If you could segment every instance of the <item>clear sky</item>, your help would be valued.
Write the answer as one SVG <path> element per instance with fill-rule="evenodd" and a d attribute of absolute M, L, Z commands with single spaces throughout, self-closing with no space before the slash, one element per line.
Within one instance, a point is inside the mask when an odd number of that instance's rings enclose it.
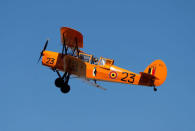
<path fill-rule="evenodd" d="M 153 131 L 195 131 L 195 93 L 194 78 L 195 56 L 195 2 L 192 0 L 111 0 L 82 0 L 78 1 L 74 0 L 0 0 L 0 39 L 1 73 L 0 78 L 1 83 L 0 88 L 0 131 L 60 131 L 64 130 L 69 131 Z M 98 57 L 102 56 L 116 60 L 114 64 L 137 73 L 142 71 L 153 61 L 157 59 L 161 59 L 167 64 L 168 72 L 167 79 L 163 85 L 158 88 L 158 92 L 153 92 L 152 88 L 119 84 L 115 83 L 105 83 L 98 83 L 109 90 L 105 91 L 90 86 L 79 79 L 71 79 L 69 84 L 71 85 L 71 93 L 63 95 L 54 85 L 54 81 L 58 76 L 49 69 L 36 62 L 47 38 L 51 38 L 47 49 L 60 52 L 61 50 L 60 35 L 60 26 L 70 27 L 80 31 L 84 36 L 84 48 L 83 50 Z"/>

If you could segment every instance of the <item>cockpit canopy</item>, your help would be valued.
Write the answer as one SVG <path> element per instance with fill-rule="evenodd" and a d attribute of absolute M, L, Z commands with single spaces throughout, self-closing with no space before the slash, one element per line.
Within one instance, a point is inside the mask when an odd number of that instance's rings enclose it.
<path fill-rule="evenodd" d="M 109 67 L 111 66 L 114 64 L 114 60 L 101 57 L 100 58 L 98 64 L 99 65 L 101 65 L 107 68 L 111 68 Z"/>
<path fill-rule="evenodd" d="M 112 66 L 114 64 L 114 60 L 101 57 L 100 58 L 98 62 L 98 59 L 93 57 L 93 55 L 91 55 L 83 53 L 80 52 L 79 54 L 79 58 L 83 61 L 91 64 L 100 65 L 107 68 L 111 68 L 109 67 Z"/>
<path fill-rule="evenodd" d="M 82 61 L 86 62 L 91 63 L 92 59 L 92 57 L 94 56 L 83 53 L 79 53 L 79 57 Z"/>

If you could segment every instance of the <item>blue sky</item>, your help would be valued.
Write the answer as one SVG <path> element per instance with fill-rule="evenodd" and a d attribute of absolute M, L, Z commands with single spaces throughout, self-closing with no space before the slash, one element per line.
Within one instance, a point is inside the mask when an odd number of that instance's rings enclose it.
<path fill-rule="evenodd" d="M 194 37 L 195 33 L 195 2 L 192 0 L 135 0 L 131 1 L 113 0 L 106 1 L 102 0 L 94 1 L 87 0 L 77 1 L 55 0 L 41 1 L 35 0 L 31 1 L 21 0 L 8 0 L 0 2 L 0 14 L 1 72 L 0 103 L 1 103 L 0 114 L 0 130 L 5 131 L 24 131 L 45 130 L 49 131 L 58 130 L 67 130 L 72 131 L 79 130 L 92 131 L 106 130 L 117 131 L 122 130 L 151 131 L 155 130 L 162 131 L 171 131 L 173 130 L 182 131 L 186 130 L 191 131 L 195 130 L 195 103 L 194 72 L 195 63 L 194 59 L 195 41 Z M 100 82 L 101 85 L 109 90 L 103 91 L 90 86 L 78 79 L 70 79 L 71 93 L 64 95 L 54 85 L 54 80 L 58 77 L 55 73 L 40 64 L 36 64 L 41 50 L 47 38 L 51 38 L 47 49 L 54 51 L 61 51 L 60 35 L 60 29 L 63 25 L 69 27 L 79 30 L 84 36 L 84 48 L 83 50 L 98 57 L 102 56 L 115 60 L 115 65 L 125 68 L 138 73 L 144 70 L 148 64 L 157 59 L 161 59 L 167 64 L 168 72 L 167 80 L 162 86 L 158 88 L 158 92 L 153 92 L 152 88 L 119 84 L 115 83 L 106 83 Z"/>

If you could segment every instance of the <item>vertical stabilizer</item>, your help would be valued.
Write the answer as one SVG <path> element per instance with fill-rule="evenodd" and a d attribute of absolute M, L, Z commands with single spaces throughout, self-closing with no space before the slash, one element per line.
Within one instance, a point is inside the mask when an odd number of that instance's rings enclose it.
<path fill-rule="evenodd" d="M 167 68 L 165 64 L 162 60 L 157 60 L 153 62 L 145 69 L 144 73 L 146 73 L 151 75 L 155 77 L 154 84 L 154 86 L 159 86 L 164 83 L 165 79 L 166 81 L 167 72 Z"/>

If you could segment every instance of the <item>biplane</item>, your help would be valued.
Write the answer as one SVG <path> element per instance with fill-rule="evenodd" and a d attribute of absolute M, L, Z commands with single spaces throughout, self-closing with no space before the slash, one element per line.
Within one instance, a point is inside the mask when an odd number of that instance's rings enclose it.
<path fill-rule="evenodd" d="M 45 66 L 50 67 L 53 71 L 57 73 L 58 77 L 55 81 L 55 86 L 59 88 L 62 93 L 67 93 L 70 91 L 70 87 L 68 83 L 71 75 L 81 78 L 89 82 L 94 86 L 98 88 L 106 89 L 97 84 L 97 81 L 117 82 L 120 83 L 138 85 L 153 87 L 154 91 L 158 91 L 156 87 L 162 85 L 166 79 L 167 73 L 167 68 L 165 64 L 162 60 L 157 60 L 153 62 L 142 72 L 138 74 L 122 68 L 118 67 L 114 65 L 114 60 L 102 57 L 99 58 L 99 59 L 90 54 L 88 54 L 80 50 L 83 46 L 83 36 L 80 32 L 70 28 L 66 27 L 62 27 L 61 32 L 62 52 L 60 53 L 46 50 L 48 44 L 48 40 L 47 40 L 43 49 L 40 55 L 38 63 L 42 57 L 42 64 Z M 62 73 L 59 72 L 64 72 Z"/>

